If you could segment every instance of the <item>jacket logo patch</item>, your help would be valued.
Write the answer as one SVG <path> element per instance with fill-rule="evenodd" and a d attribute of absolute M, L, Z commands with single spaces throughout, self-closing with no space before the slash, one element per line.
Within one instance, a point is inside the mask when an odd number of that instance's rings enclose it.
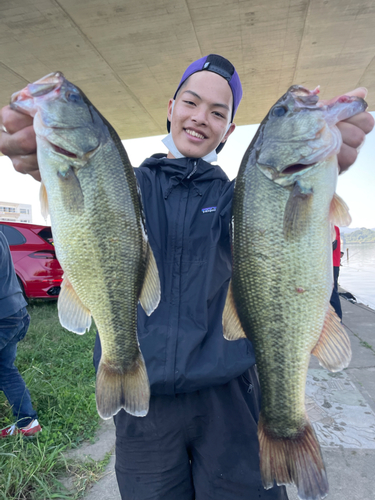
<path fill-rule="evenodd" d="M 207 213 L 214 212 L 216 211 L 216 207 L 207 207 L 209 208 L 204 208 L 202 209 L 202 213 Z"/>

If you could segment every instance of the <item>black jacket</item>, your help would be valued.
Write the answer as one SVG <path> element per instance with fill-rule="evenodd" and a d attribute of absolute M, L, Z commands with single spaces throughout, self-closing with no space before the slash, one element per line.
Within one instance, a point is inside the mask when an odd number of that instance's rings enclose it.
<path fill-rule="evenodd" d="M 224 339 L 222 329 L 222 314 L 231 272 L 231 262 L 229 230 L 234 182 L 230 182 L 221 168 L 210 164 L 201 159 L 182 158 L 170 159 L 157 155 L 146 160 L 135 172 L 141 190 L 149 240 L 158 266 L 161 284 L 161 302 L 150 318 L 138 306 L 138 333 L 140 345 L 146 364 L 153 394 L 171 394 L 193 391 L 225 383 L 243 373 L 256 362 L 251 342 L 245 339 L 230 342 Z"/>

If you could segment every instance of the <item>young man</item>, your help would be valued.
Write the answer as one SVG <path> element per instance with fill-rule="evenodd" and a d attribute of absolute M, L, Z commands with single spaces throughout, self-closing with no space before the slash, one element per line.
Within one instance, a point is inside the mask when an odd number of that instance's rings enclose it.
<path fill-rule="evenodd" d="M 186 70 L 174 97 L 168 104 L 168 127 L 171 133 L 165 140 L 170 153 L 149 158 L 135 171 L 142 195 L 149 240 L 158 266 L 162 293 L 161 303 L 150 318 L 138 307 L 138 337 L 148 371 L 152 394 L 149 413 L 142 419 L 121 411 L 115 416 L 116 432 L 116 475 L 123 499 L 137 499 L 190 500 L 195 499 L 229 500 L 256 498 L 286 500 L 285 488 L 264 489 L 260 480 L 257 429 L 259 409 L 259 388 L 254 366 L 255 358 L 250 341 L 227 342 L 223 336 L 221 319 L 231 272 L 231 256 L 229 236 L 232 197 L 234 185 L 220 168 L 203 160 L 216 158 L 215 150 L 223 144 L 236 127 L 232 121 L 242 96 L 242 88 L 237 72 L 227 59 L 211 55 L 195 62 Z M 98 338 L 95 353 L 96 366 L 100 358 Z"/>
<path fill-rule="evenodd" d="M 27 304 L 22 294 L 15 272 L 7 240 L 0 231 L 0 388 L 4 393 L 12 408 L 15 424 L 0 430 L 0 439 L 21 433 L 25 436 L 32 436 L 42 430 L 38 422 L 36 412 L 33 408 L 29 392 L 22 377 L 14 363 L 17 351 L 17 345 L 25 336 L 29 327 L 30 318 L 25 307 Z"/>
<path fill-rule="evenodd" d="M 122 499 L 204 500 L 287 499 L 285 487 L 263 488 L 259 471 L 257 424 L 259 409 L 259 387 L 254 367 L 255 361 L 251 343 L 244 339 L 229 343 L 222 336 L 221 317 L 231 271 L 229 225 L 233 185 L 219 167 L 209 164 L 235 128 L 233 119 L 242 95 L 241 85 L 237 73 L 229 61 L 219 56 L 210 55 L 195 62 L 188 67 L 168 108 L 168 125 L 172 133 L 164 140 L 169 150 L 168 155 L 157 155 L 148 159 L 135 171 L 142 193 L 149 239 L 159 268 L 162 291 L 161 302 L 156 311 L 148 318 L 139 307 L 138 318 L 139 340 L 148 370 L 152 393 L 149 414 L 143 418 L 134 417 L 122 411 L 115 416 L 116 430 L 116 473 Z M 30 120 L 3 108 L 0 119 L 5 130 L 0 139 L 0 150 L 11 157 L 15 168 L 39 178 L 35 154 L 35 141 Z M 356 149 L 373 126 L 372 116 L 364 113 L 343 124 L 342 128 L 345 145 L 340 159 L 343 170 L 355 161 Z M 96 363 L 101 356 L 98 341 L 95 352 Z"/>

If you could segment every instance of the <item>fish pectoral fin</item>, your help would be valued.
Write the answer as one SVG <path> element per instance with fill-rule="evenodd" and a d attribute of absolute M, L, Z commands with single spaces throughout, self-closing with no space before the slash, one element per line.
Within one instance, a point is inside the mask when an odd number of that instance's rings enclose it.
<path fill-rule="evenodd" d="M 142 307 L 149 317 L 157 307 L 160 301 L 161 293 L 160 286 L 160 282 L 158 270 L 154 255 L 150 246 L 147 242 L 146 264 L 146 268 L 144 280 L 141 292 L 139 299 Z"/>
<path fill-rule="evenodd" d="M 108 361 L 103 356 L 100 362 L 96 380 L 96 395 L 97 409 L 101 418 L 106 419 L 110 418 L 123 408 L 130 414 L 136 416 L 144 416 L 148 413 L 150 394 L 150 390 L 146 367 L 141 351 L 131 368 L 123 368 L 114 366 Z"/>
<path fill-rule="evenodd" d="M 41 206 L 41 213 L 44 219 L 46 220 L 49 214 L 49 208 L 47 190 L 42 180 L 39 193 L 39 197 Z"/>
<path fill-rule="evenodd" d="M 78 296 L 70 282 L 65 275 L 62 283 L 61 290 L 58 299 L 58 313 L 60 322 L 63 327 L 78 334 L 83 334 L 91 327 L 91 313 L 84 305 Z"/>
<path fill-rule="evenodd" d="M 222 321 L 224 338 L 228 340 L 235 340 L 247 337 L 242 327 L 237 311 L 234 300 L 232 288 L 232 279 L 229 284 L 228 291 L 224 308 L 223 313 Z"/>
<path fill-rule="evenodd" d="M 349 226 L 352 220 L 349 213 L 349 209 L 346 203 L 335 193 L 331 202 L 330 209 L 330 217 L 331 221 L 334 225 L 344 227 Z"/>
<path fill-rule="evenodd" d="M 82 214 L 84 210 L 84 197 L 80 182 L 78 178 L 76 173 L 76 169 L 69 165 L 69 168 L 64 171 L 59 171 L 57 175 L 59 181 L 58 183 L 64 205 L 64 208 L 67 214 Z"/>
<path fill-rule="evenodd" d="M 335 372 L 339 371 L 347 367 L 350 362 L 352 353 L 351 349 L 350 340 L 339 318 L 330 304 L 326 315 L 323 327 L 322 332 L 316 345 L 312 351 L 312 354 L 318 358 L 320 365 L 330 371 Z"/>
<path fill-rule="evenodd" d="M 307 222 L 313 194 L 313 190 L 309 188 L 304 188 L 298 180 L 294 185 L 294 187 L 291 192 L 286 205 L 284 215 L 283 229 L 285 238 L 288 239 L 291 237 L 303 234 L 307 226 Z"/>
<path fill-rule="evenodd" d="M 274 480 L 278 485 L 293 484 L 297 486 L 299 499 L 310 500 L 321 500 L 327 496 L 329 488 L 326 472 L 318 440 L 313 428 L 307 418 L 300 429 L 293 436 L 280 436 L 273 432 L 272 426 L 268 426 L 261 412 L 258 427 L 258 433 L 260 449 L 260 468 L 263 486 L 267 489 L 274 487 Z"/>

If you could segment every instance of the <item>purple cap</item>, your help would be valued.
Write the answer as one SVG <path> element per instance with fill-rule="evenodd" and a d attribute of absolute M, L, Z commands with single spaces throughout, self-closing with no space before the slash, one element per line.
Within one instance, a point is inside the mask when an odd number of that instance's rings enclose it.
<path fill-rule="evenodd" d="M 214 72 L 226 79 L 231 89 L 233 97 L 233 104 L 231 122 L 232 122 L 242 97 L 242 88 L 239 76 L 233 65 L 226 59 L 220 55 L 210 54 L 191 63 L 185 71 L 174 95 L 174 100 L 178 92 L 183 83 L 194 73 L 205 70 Z M 167 119 L 167 127 L 169 133 L 170 131 L 170 123 Z M 222 142 L 217 149 L 217 150 L 222 148 L 224 144 Z"/>

